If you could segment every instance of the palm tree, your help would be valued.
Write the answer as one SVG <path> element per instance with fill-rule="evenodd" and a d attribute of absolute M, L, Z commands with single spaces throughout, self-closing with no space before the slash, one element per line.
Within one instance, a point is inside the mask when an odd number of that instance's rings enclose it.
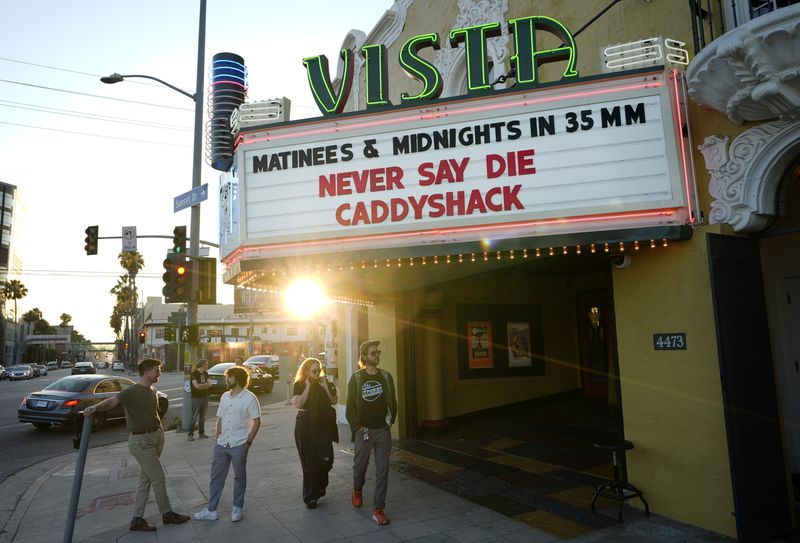
<path fill-rule="evenodd" d="M 15 323 L 18 323 L 17 301 L 27 296 L 28 290 L 19 280 L 12 280 L 4 282 L 2 289 L 2 295 L 5 300 L 14 300 L 14 307 Z"/>
<path fill-rule="evenodd" d="M 72 319 L 72 318 L 69 314 L 63 313 L 62 313 L 59 318 L 60 318 L 60 325 L 58 326 L 64 327 L 68 326 Z"/>

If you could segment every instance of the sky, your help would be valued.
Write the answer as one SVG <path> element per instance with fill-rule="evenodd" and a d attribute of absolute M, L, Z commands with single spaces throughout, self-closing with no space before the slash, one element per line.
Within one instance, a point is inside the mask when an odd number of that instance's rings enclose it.
<path fill-rule="evenodd" d="M 19 303 L 19 315 L 37 306 L 51 324 L 58 324 L 61 313 L 71 314 L 74 327 L 91 341 L 113 341 L 114 334 L 108 323 L 115 301 L 109 291 L 123 272 L 117 260 L 122 240 L 100 240 L 98 256 L 86 256 L 84 249 L 85 228 L 98 224 L 100 236 L 120 236 L 122 227 L 136 226 L 139 235 L 172 235 L 173 226 L 190 224 L 190 209 L 173 213 L 173 198 L 192 188 L 193 101 L 173 90 L 139 78 L 112 85 L 103 84 L 98 77 L 112 73 L 153 75 L 193 94 L 196 79 L 199 0 L 73 0 L 29 0 L 5 4 L 0 22 L 0 181 L 18 186 L 24 208 L 15 227 L 15 248 L 22 258 L 23 270 L 19 278 L 29 291 Z M 290 2 L 248 0 L 208 0 L 206 25 L 205 78 L 214 53 L 232 52 L 244 57 L 249 79 L 248 102 L 287 96 L 291 101 L 291 119 L 320 116 L 309 91 L 302 58 L 325 53 L 334 69 L 337 51 L 351 28 L 369 32 L 392 4 L 392 0 L 306 0 Z M 164 256 L 171 245 L 170 239 L 140 239 L 137 246 L 146 263 L 136 280 L 142 297 L 161 295 Z M 218 172 L 204 164 L 201 182 L 209 184 L 209 200 L 202 205 L 200 238 L 218 244 Z M 233 286 L 219 285 L 218 302 L 233 303 Z"/>

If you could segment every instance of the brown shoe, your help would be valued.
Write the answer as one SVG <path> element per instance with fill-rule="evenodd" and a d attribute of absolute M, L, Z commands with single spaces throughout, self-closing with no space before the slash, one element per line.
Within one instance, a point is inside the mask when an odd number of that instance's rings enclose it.
<path fill-rule="evenodd" d="M 162 515 L 162 520 L 163 524 L 180 524 L 188 521 L 191 517 L 171 511 Z"/>
<path fill-rule="evenodd" d="M 353 506 L 359 508 L 363 505 L 362 490 L 360 489 L 354 489 L 352 493 L 351 501 Z"/>
<path fill-rule="evenodd" d="M 133 518 L 130 524 L 129 531 L 139 531 L 148 532 L 155 531 L 156 527 L 149 525 L 144 518 Z"/>

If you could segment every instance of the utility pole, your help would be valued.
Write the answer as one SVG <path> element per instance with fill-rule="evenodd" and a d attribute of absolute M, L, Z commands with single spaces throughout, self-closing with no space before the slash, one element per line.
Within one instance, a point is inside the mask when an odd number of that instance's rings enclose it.
<path fill-rule="evenodd" d="M 200 0 L 196 81 L 196 88 L 194 96 L 195 105 L 194 134 L 194 146 L 192 176 L 192 190 L 201 186 L 202 138 L 204 63 L 206 20 L 206 0 Z M 191 403 L 190 376 L 192 364 L 196 362 L 197 358 L 198 347 L 194 345 L 189 345 L 189 364 L 184 363 L 184 384 L 182 412 L 182 430 L 190 432 L 191 414 Z M 191 207 L 190 232 L 190 248 L 189 252 L 190 264 L 196 267 L 199 255 L 200 203 Z M 192 273 L 190 277 L 190 296 L 188 304 L 187 326 L 193 326 L 198 323 L 198 273 Z"/>

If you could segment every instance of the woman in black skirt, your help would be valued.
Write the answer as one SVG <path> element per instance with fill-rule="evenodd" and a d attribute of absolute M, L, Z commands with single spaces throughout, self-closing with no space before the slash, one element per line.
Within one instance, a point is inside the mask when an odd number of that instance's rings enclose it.
<path fill-rule="evenodd" d="M 298 410 L 295 429 L 295 439 L 303 471 L 303 500 L 310 509 L 316 508 L 318 499 L 325 495 L 328 479 L 328 474 L 333 464 L 333 454 L 332 441 L 338 442 L 338 427 L 336 421 L 336 413 L 333 407 L 337 402 L 337 394 L 335 386 L 325 378 L 323 366 L 317 358 L 307 358 L 300 366 L 295 377 L 292 402 Z"/>

